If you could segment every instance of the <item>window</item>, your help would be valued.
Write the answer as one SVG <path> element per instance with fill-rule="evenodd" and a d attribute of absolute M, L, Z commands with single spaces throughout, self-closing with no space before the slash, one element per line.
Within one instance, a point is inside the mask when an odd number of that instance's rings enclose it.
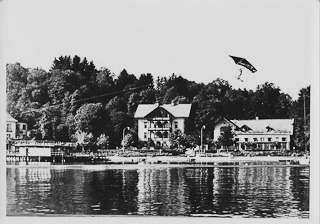
<path fill-rule="evenodd" d="M 264 142 L 265 140 L 262 136 L 260 139 L 261 142 Z"/>
<path fill-rule="evenodd" d="M 259 140 L 256 138 L 253 139 L 255 143 L 256 142 Z"/>
<path fill-rule="evenodd" d="M 159 131 L 157 132 L 156 133 L 156 137 L 158 138 L 162 138 L 163 136 L 161 132 Z"/>
<path fill-rule="evenodd" d="M 178 122 L 174 122 L 174 126 L 176 130 L 178 127 Z"/>
<path fill-rule="evenodd" d="M 26 126 L 27 125 L 23 124 L 23 130 L 26 130 Z"/>
<path fill-rule="evenodd" d="M 282 141 L 287 141 L 286 137 L 282 137 Z"/>
<path fill-rule="evenodd" d="M 235 138 L 235 141 L 238 142 L 239 142 L 239 138 Z"/>
<path fill-rule="evenodd" d="M 268 142 L 271 142 L 272 140 L 272 138 L 268 138 Z"/>
<path fill-rule="evenodd" d="M 144 139 L 147 139 L 147 133 L 145 131 L 144 135 Z"/>
<path fill-rule="evenodd" d="M 12 127 L 11 124 L 7 124 L 7 131 L 10 132 L 12 131 Z"/>
<path fill-rule="evenodd" d="M 248 138 L 244 138 L 245 142 L 248 142 Z"/>
<path fill-rule="evenodd" d="M 147 126 L 147 122 L 144 122 L 144 127 L 146 130 Z"/>

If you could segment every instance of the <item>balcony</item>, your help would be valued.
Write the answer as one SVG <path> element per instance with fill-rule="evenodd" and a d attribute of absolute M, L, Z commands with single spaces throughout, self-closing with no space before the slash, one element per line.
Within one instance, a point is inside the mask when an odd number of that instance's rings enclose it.
<path fill-rule="evenodd" d="M 149 126 L 148 131 L 170 131 L 171 128 L 169 127 L 150 127 Z"/>
<path fill-rule="evenodd" d="M 156 117 L 151 119 L 154 121 L 169 121 L 170 119 L 170 117 Z"/>

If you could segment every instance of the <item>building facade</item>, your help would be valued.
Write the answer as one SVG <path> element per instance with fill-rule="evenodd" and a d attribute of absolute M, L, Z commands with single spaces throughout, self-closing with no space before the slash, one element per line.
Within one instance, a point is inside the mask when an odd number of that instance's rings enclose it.
<path fill-rule="evenodd" d="M 142 104 L 138 105 L 134 118 L 138 121 L 138 134 L 139 142 L 143 142 L 146 143 L 151 140 L 158 146 L 170 146 L 169 137 L 171 133 L 175 131 L 176 129 L 180 129 L 182 133 L 185 133 L 186 127 L 186 121 L 189 117 L 191 109 L 191 104 L 167 104 L 161 105 L 157 103 L 155 104 Z"/>
<path fill-rule="evenodd" d="M 225 127 L 230 126 L 235 134 L 235 138 L 237 146 L 237 148 L 246 150 L 250 145 L 254 145 L 254 148 L 261 150 L 273 150 L 279 148 L 287 150 L 290 150 L 290 136 L 293 135 L 293 131 L 294 119 L 261 119 L 257 118 L 254 120 L 230 120 L 224 119 L 214 126 L 214 141 L 217 141 Z"/>
<path fill-rule="evenodd" d="M 6 137 L 10 139 L 26 139 L 27 135 L 28 129 L 27 123 L 21 122 L 17 122 L 19 121 L 15 119 L 8 113 L 7 112 L 6 119 Z"/>

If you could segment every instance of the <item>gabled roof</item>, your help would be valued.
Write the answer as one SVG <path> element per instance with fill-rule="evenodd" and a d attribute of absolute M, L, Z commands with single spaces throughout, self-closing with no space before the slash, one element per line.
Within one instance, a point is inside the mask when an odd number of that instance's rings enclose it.
<path fill-rule="evenodd" d="M 253 120 L 230 120 L 232 123 L 241 128 L 245 125 L 251 129 L 253 133 L 265 133 L 269 131 L 273 131 L 277 133 L 293 133 L 293 127 L 294 119 L 257 119 Z"/>
<path fill-rule="evenodd" d="M 6 120 L 8 122 L 19 122 L 15 119 L 14 119 L 7 111 Z"/>
<path fill-rule="evenodd" d="M 134 116 L 134 118 L 144 118 L 150 113 L 159 107 L 164 109 L 167 111 L 176 118 L 188 118 L 190 114 L 191 108 L 191 104 L 179 104 L 175 105 L 169 104 L 159 105 L 159 106 L 156 104 L 139 104 Z"/>

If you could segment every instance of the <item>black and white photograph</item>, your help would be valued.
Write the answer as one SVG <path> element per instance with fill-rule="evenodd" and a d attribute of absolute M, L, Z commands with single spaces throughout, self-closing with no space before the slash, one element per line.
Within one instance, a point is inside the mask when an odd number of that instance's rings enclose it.
<path fill-rule="evenodd" d="M 233 223 L 264 222 L 269 223 L 319 223 L 319 0 L 313 0 L 117 0 L 0 0 L 0 55 L 2 92 L 1 96 L 3 124 L 1 159 L 1 223 L 99 223 L 103 222 L 126 223 L 174 222 Z"/>

